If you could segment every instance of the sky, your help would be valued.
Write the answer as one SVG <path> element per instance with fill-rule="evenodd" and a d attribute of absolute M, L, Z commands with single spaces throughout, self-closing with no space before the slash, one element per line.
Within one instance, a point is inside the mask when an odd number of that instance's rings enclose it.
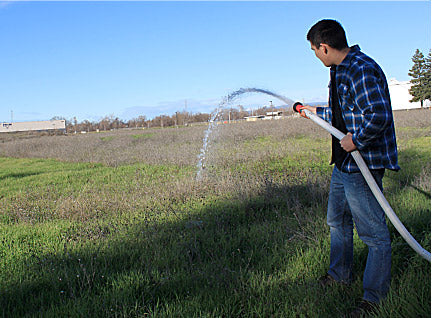
<path fill-rule="evenodd" d="M 388 79 L 409 80 L 408 72 L 412 65 L 411 59 L 417 48 L 427 55 L 431 47 L 431 1 L 265 1 L 202 1 L 152 1 L 110 2 L 68 1 L 0 1 L 0 122 L 46 120 L 58 116 L 70 119 L 97 121 L 106 116 L 115 116 L 125 121 L 143 115 L 149 119 L 162 114 L 171 115 L 178 111 L 210 113 L 230 93 L 244 87 L 263 88 L 292 99 L 307 102 L 327 102 L 329 71 L 315 56 L 306 37 L 307 32 L 314 23 L 324 18 L 337 19 L 346 30 L 349 45 L 358 44 L 363 52 L 374 58 L 382 67 Z M 271 98 L 273 105 L 282 105 L 282 102 L 261 94 L 251 94 L 235 100 L 235 105 L 242 105 L 247 109 L 268 105 Z"/>

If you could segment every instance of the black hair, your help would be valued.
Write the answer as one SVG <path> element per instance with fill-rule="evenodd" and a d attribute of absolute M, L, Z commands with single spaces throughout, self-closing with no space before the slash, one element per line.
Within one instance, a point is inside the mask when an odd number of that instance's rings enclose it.
<path fill-rule="evenodd" d="M 340 23 L 334 20 L 325 19 L 318 22 L 311 27 L 307 34 L 307 40 L 311 42 L 316 48 L 319 48 L 321 43 L 326 44 L 335 49 L 341 50 L 348 47 L 348 45 L 345 32 L 343 28 Z"/>

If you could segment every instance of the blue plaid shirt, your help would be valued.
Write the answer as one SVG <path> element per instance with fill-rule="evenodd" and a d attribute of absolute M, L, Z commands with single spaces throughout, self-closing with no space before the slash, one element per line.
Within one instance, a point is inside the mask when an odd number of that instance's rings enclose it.
<path fill-rule="evenodd" d="M 398 171 L 400 169 L 397 158 L 397 146 L 389 91 L 386 78 L 380 66 L 372 59 L 360 51 L 360 47 L 355 44 L 350 50 L 342 63 L 336 66 L 336 82 L 342 114 L 347 130 L 353 134 L 352 139 L 363 158 L 370 169 L 380 169 L 385 168 Z M 356 172 L 360 171 L 351 155 L 344 160 L 341 168 L 342 172 Z M 331 123 L 332 112 L 330 107 L 317 107 L 318 116 Z M 331 85 L 329 85 L 329 104 L 332 102 Z"/>

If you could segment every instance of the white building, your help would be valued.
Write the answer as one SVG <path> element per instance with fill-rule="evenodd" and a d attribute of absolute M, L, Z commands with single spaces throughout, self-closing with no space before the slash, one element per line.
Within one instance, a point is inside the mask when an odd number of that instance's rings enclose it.
<path fill-rule="evenodd" d="M 415 102 L 411 103 L 410 100 L 414 97 L 408 92 L 412 85 L 409 81 L 398 81 L 395 79 L 389 79 L 388 84 L 392 107 L 393 110 L 395 110 L 421 108 L 421 102 Z M 424 107 L 430 107 L 430 101 L 426 100 L 423 104 Z"/>
<path fill-rule="evenodd" d="M 277 119 L 281 119 L 282 117 L 283 112 L 281 111 L 275 111 L 271 112 L 266 112 L 266 115 L 259 115 L 243 117 L 247 120 L 246 121 L 268 120 Z"/>
<path fill-rule="evenodd" d="M 33 131 L 57 130 L 65 130 L 66 128 L 65 120 L 52 120 L 48 121 L 39 121 L 25 122 L 3 123 L 0 124 L 0 133 L 5 132 Z"/>

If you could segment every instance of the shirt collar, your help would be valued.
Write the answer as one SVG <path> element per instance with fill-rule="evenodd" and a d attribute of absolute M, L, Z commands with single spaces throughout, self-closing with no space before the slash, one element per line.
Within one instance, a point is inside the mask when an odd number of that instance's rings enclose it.
<path fill-rule="evenodd" d="M 359 45 L 354 45 L 350 47 L 350 50 L 344 59 L 338 66 L 339 67 L 347 67 L 349 66 L 352 59 L 354 55 L 356 55 L 359 51 L 360 53 L 360 49 Z"/>

